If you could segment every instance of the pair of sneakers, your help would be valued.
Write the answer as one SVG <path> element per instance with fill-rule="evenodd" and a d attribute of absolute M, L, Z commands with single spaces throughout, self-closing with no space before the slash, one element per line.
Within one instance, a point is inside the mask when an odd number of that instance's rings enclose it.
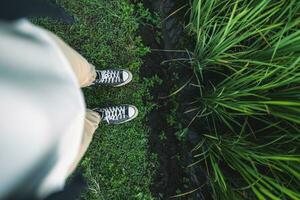
<path fill-rule="evenodd" d="M 124 105 L 119 105 L 106 107 L 102 107 L 93 109 L 95 112 L 99 113 L 100 116 L 103 123 L 104 122 L 110 124 L 121 124 L 132 120 L 137 117 L 138 113 L 138 109 L 134 106 L 132 105 L 122 104 Z M 95 80 L 92 85 L 95 86 L 105 86 L 120 87 L 125 85 L 132 81 L 132 74 L 130 71 L 122 69 L 108 69 L 106 70 L 96 70 L 97 76 Z"/>

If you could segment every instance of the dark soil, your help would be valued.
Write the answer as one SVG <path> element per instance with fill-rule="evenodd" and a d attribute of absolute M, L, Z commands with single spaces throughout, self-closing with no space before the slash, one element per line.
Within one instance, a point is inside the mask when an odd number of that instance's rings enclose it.
<path fill-rule="evenodd" d="M 153 88 L 151 92 L 154 98 L 154 102 L 158 105 L 158 109 L 152 111 L 148 117 L 148 125 L 151 129 L 149 141 L 150 153 L 154 153 L 158 155 L 158 160 L 160 165 L 154 180 L 151 190 L 155 197 L 159 199 L 167 199 L 176 194 L 176 190 L 181 187 L 183 184 L 184 171 L 180 165 L 176 157 L 182 148 L 174 133 L 176 131 L 171 127 L 169 127 L 166 119 L 171 107 L 170 103 L 165 100 L 161 100 L 159 97 L 168 95 L 173 86 L 172 81 L 170 80 L 168 75 L 169 71 L 167 70 L 168 66 L 163 66 L 161 63 L 168 58 L 165 52 L 153 51 L 144 58 L 144 64 L 141 71 L 141 75 L 144 77 L 151 77 L 155 75 L 159 76 L 159 78 L 163 80 L 163 85 Z M 147 26 L 142 28 L 141 35 L 145 44 L 153 49 L 164 49 L 161 44 L 158 44 L 155 39 L 156 34 L 156 30 L 153 30 L 153 27 Z M 159 136 L 163 132 L 165 133 L 166 139 L 162 141 Z"/>
<path fill-rule="evenodd" d="M 148 117 L 148 125 L 151 130 L 149 141 L 150 153 L 158 154 L 159 168 L 155 176 L 151 191 L 156 199 L 168 199 L 177 194 L 188 192 L 203 185 L 207 181 L 205 176 L 201 169 L 196 167 L 187 169 L 188 165 L 193 163 L 192 156 L 190 152 L 192 148 L 198 140 L 198 136 L 193 130 L 189 130 L 188 135 L 188 141 L 185 142 L 179 141 L 175 134 L 176 128 L 168 124 L 167 119 L 168 115 L 170 115 L 170 111 L 174 106 L 170 100 L 161 98 L 169 95 L 177 85 L 175 85 L 174 74 L 179 74 L 179 78 L 175 83 L 181 85 L 187 81 L 193 74 L 188 63 L 177 63 L 178 67 L 174 67 L 174 63 L 171 65 L 163 61 L 181 58 L 186 58 L 189 56 L 185 53 L 175 53 L 167 50 L 179 50 L 179 39 L 183 32 L 183 27 L 184 17 L 187 11 L 182 11 L 177 13 L 170 18 L 169 15 L 186 3 L 185 1 L 159 0 L 144 0 L 144 5 L 152 12 L 160 13 L 162 23 L 161 30 L 151 25 L 145 25 L 140 29 L 140 33 L 145 45 L 154 50 L 144 58 L 144 64 L 140 72 L 142 77 L 152 77 L 156 75 L 163 81 L 162 85 L 152 88 L 152 94 L 154 98 L 154 103 L 158 105 L 158 109 L 152 111 Z M 188 86 L 177 101 L 179 101 L 179 110 L 185 109 L 185 102 L 191 100 L 197 91 Z M 177 199 L 209 199 L 209 197 L 201 194 L 200 190 L 191 194 Z M 189 116 L 182 117 L 179 113 L 177 117 L 188 120 Z M 160 137 L 163 131 L 166 137 L 163 141 Z M 157 39 L 158 35 L 162 35 L 159 41 Z"/>

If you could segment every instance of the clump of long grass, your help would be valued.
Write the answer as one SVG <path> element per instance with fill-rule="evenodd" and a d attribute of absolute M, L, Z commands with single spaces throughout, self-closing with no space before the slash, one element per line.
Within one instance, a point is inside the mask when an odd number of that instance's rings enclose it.
<path fill-rule="evenodd" d="M 205 91 L 201 99 L 203 103 L 203 108 L 208 112 L 210 111 L 214 113 L 224 122 L 230 127 L 230 123 L 237 123 L 235 118 L 243 116 L 250 116 L 263 119 L 273 116 L 300 124 L 300 84 L 300 57 L 288 66 L 268 67 L 258 69 L 249 68 L 247 64 L 239 70 L 230 75 L 211 89 L 210 91 Z M 205 116 L 206 112 L 201 112 Z"/>
<path fill-rule="evenodd" d="M 195 156 L 198 160 L 195 164 L 201 163 L 206 169 L 215 199 L 300 199 L 300 154 L 299 150 L 300 142 L 300 22 L 300 0 L 226 0 L 193 0 L 191 4 L 191 14 L 190 23 L 187 27 L 195 40 L 195 48 L 192 55 L 192 64 L 196 82 L 192 84 L 198 88 L 200 96 L 195 97 L 197 106 L 194 110 L 198 110 L 194 120 L 206 120 L 209 128 L 209 134 L 200 133 L 202 140 L 194 149 Z M 207 80 L 206 75 L 209 74 L 218 78 L 211 80 Z"/>
<path fill-rule="evenodd" d="M 256 134 L 262 131 L 270 134 L 266 137 L 261 137 L 259 141 L 252 138 L 252 133 L 247 134 L 246 130 L 241 128 L 241 133 L 237 135 L 225 134 L 223 137 L 218 134 L 204 134 L 201 143 L 195 147 L 194 151 L 196 151 L 195 157 L 199 158 L 198 162 L 205 161 L 208 174 L 213 191 L 215 199 L 300 199 L 299 189 L 300 179 L 300 157 L 297 147 L 300 142 L 299 130 L 295 127 L 289 130 L 279 129 L 275 131 L 269 128 L 262 130 L 258 130 Z M 227 174 L 221 167 L 227 165 L 234 173 Z"/>
<path fill-rule="evenodd" d="M 234 71 L 246 64 L 263 65 L 269 66 L 278 62 L 286 65 L 286 59 L 295 58 L 299 58 L 299 9 L 300 5 L 298 0 L 275 1 L 269 0 L 230 0 L 226 1 L 218 0 L 194 0 L 191 9 L 191 22 L 188 27 L 192 31 L 196 38 L 196 47 L 194 53 L 195 70 L 203 71 L 203 68 L 218 69 L 226 67 Z"/>

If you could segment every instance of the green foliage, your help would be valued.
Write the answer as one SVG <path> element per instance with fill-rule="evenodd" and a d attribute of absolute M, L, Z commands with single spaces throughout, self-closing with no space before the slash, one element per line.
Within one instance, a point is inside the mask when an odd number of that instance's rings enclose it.
<path fill-rule="evenodd" d="M 202 0 L 195 0 L 192 6 L 191 22 L 188 26 L 196 39 L 196 46 L 194 54 L 195 68 L 200 71 L 205 67 L 206 68 L 221 70 L 227 68 L 236 71 L 247 64 L 251 67 L 256 65 L 267 67 L 272 66 L 276 68 L 277 64 L 285 65 L 293 63 L 294 59 L 298 58 L 299 52 L 299 12 L 300 4 L 298 0 L 278 1 L 264 0 L 260 1 L 254 0 L 231 0 L 227 1 L 215 0 L 210 1 Z"/>
<path fill-rule="evenodd" d="M 159 136 L 159 138 L 162 142 L 163 141 L 167 139 L 166 133 L 163 131 L 162 131 Z"/>
<path fill-rule="evenodd" d="M 196 114 L 194 120 L 208 127 L 208 133 L 200 132 L 201 141 L 193 151 L 197 160 L 196 164 L 200 163 L 206 170 L 213 193 L 214 199 L 274 199 L 300 199 L 300 154 L 299 150 L 300 124 L 300 25 L 300 2 L 296 0 L 277 1 L 267 0 L 230 0 L 226 1 L 218 0 L 192 0 L 190 23 L 187 27 L 191 36 L 195 38 L 195 49 L 190 54 L 194 74 L 194 78 L 191 85 L 198 88 L 200 96 L 195 96 L 195 101 L 192 102 Z"/>
<path fill-rule="evenodd" d="M 147 9 L 145 9 L 143 3 L 140 2 L 140 0 L 137 0 L 138 3 L 135 3 L 135 8 L 137 12 L 138 15 L 136 16 L 139 21 L 139 23 L 143 24 L 147 23 L 147 25 L 153 26 L 153 25 L 158 28 L 160 28 L 161 24 L 161 20 L 159 15 L 157 13 L 153 13 L 153 14 Z"/>
<path fill-rule="evenodd" d="M 300 155 L 296 148 L 299 144 L 300 140 L 299 129 L 295 127 L 290 127 L 290 130 L 283 130 L 273 131 L 269 129 L 263 131 L 271 134 L 266 137 L 259 137 L 261 140 L 254 140 L 251 134 L 247 134 L 243 131 L 238 135 L 226 135 L 222 137 L 217 134 L 213 134 L 203 135 L 202 142 L 193 150 L 199 152 L 195 156 L 207 162 L 207 170 L 211 179 L 211 185 L 213 188 L 215 199 L 238 199 L 233 196 L 239 196 L 243 199 L 254 199 L 253 193 L 259 199 L 300 199 L 299 189 L 300 179 Z M 228 165 L 232 170 L 236 171 L 241 178 L 240 180 L 235 177 L 226 176 L 220 166 L 220 163 Z"/>
<path fill-rule="evenodd" d="M 62 0 L 57 0 L 57 3 L 65 7 L 70 14 L 74 15 L 76 22 L 74 25 L 68 25 L 48 20 L 37 20 L 38 24 L 52 31 L 61 37 L 99 69 L 112 68 L 125 68 L 130 70 L 133 74 L 133 81 L 128 86 L 120 88 L 90 88 L 84 89 L 87 106 L 91 108 L 108 105 L 122 104 L 126 103 L 136 105 L 139 110 L 139 117 L 131 123 L 115 126 L 101 125 L 97 131 L 87 154 L 81 164 L 84 169 L 89 188 L 89 192 L 82 197 L 89 200 L 110 199 L 122 200 L 125 199 L 152 199 L 149 189 L 151 182 L 152 171 L 156 165 L 155 156 L 147 155 L 148 141 L 148 129 L 143 125 L 146 113 L 155 106 L 150 103 L 144 103 L 143 98 L 146 100 L 152 96 L 149 93 L 148 89 L 157 79 L 140 80 L 139 75 L 139 70 L 142 63 L 140 57 L 145 55 L 150 50 L 142 45 L 141 38 L 136 36 L 136 33 L 139 25 L 135 14 L 134 6 L 123 0 L 111 0 L 107 1 L 89 0 L 80 0 L 76 1 Z"/>

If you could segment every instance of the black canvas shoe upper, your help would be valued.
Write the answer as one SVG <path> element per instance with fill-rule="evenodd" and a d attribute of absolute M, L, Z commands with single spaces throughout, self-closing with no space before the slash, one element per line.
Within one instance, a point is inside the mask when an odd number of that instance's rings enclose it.
<path fill-rule="evenodd" d="M 114 87 L 122 86 L 130 82 L 132 79 L 132 75 L 129 71 L 121 69 L 119 70 L 112 69 L 108 69 L 106 70 L 98 70 L 96 71 L 97 75 L 95 82 L 94 80 L 94 85 L 115 86 Z"/>
<path fill-rule="evenodd" d="M 135 106 L 127 105 L 121 105 L 117 106 L 113 106 L 109 107 L 99 108 L 94 109 L 94 111 L 98 112 L 103 122 L 105 122 L 109 124 L 121 124 L 129 121 L 133 119 L 138 115 L 138 111 L 136 107 Z"/>

